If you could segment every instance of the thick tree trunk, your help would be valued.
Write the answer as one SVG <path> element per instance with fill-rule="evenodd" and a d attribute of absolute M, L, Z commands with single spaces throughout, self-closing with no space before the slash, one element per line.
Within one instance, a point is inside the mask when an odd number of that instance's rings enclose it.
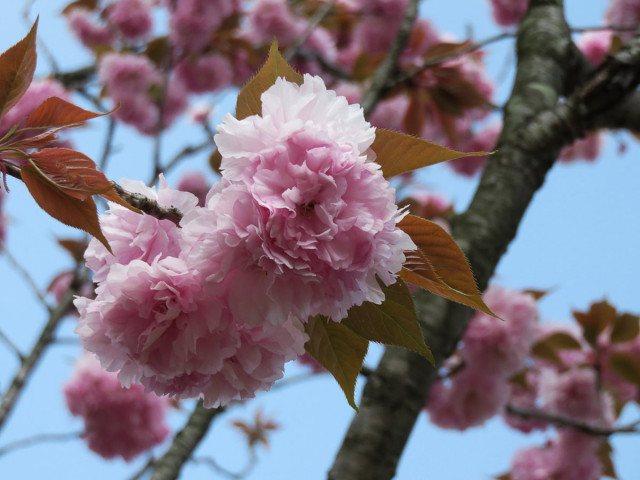
<path fill-rule="evenodd" d="M 591 69 L 582 57 L 578 57 L 565 20 L 562 0 L 531 0 L 529 10 L 519 28 L 517 46 L 518 64 L 514 87 L 504 113 L 504 125 L 495 154 L 491 158 L 468 210 L 454 220 L 452 227 L 453 235 L 467 254 L 481 290 L 485 288 L 500 259 L 515 236 L 520 222 L 533 196 L 543 183 L 561 148 L 571 143 L 594 123 L 594 118 L 624 98 L 637 84 L 637 71 L 640 60 L 635 50 L 640 43 L 637 38 L 622 52 L 597 71 L 564 102 L 558 100 Z M 368 377 L 358 415 L 354 417 L 328 476 L 332 480 L 379 480 L 392 478 L 405 445 L 416 421 L 426 402 L 430 388 L 436 377 L 436 371 L 417 355 L 398 348 L 388 348 L 375 371 Z M 468 308 L 452 304 L 424 292 L 416 298 L 419 316 L 427 344 L 431 347 L 438 366 L 453 353 L 472 313 Z M 625 116 L 618 112 L 618 121 Z"/>

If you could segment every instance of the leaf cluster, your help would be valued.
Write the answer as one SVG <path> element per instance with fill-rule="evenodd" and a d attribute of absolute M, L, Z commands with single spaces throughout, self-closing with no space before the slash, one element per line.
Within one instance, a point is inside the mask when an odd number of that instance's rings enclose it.
<path fill-rule="evenodd" d="M 8 164 L 19 170 L 21 178 L 40 207 L 53 217 L 65 224 L 87 231 L 110 249 L 109 245 L 100 228 L 96 205 L 91 195 L 98 195 L 136 211 L 115 192 L 113 184 L 97 168 L 95 162 L 85 155 L 72 149 L 54 147 L 59 131 L 80 126 L 88 120 L 111 113 L 99 113 L 88 111 L 57 97 L 50 97 L 36 107 L 28 117 L 12 128 L 0 141 L 0 165 L 4 173 Z M 23 96 L 31 83 L 36 65 L 36 35 L 37 19 L 29 33 L 20 41 L 0 56 L 0 118 L 8 112 Z"/>

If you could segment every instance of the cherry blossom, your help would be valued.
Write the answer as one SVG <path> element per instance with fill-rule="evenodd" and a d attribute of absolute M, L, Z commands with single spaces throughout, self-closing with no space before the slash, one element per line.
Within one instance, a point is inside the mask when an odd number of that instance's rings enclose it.
<path fill-rule="evenodd" d="M 142 386 L 133 383 L 129 388 L 123 388 L 115 375 L 102 369 L 96 359 L 91 354 L 84 354 L 76 364 L 72 378 L 64 385 L 64 393 L 67 405 L 72 415 L 83 417 L 85 428 L 83 435 L 90 449 L 107 459 L 119 456 L 128 461 L 158 444 L 162 443 L 169 433 L 169 428 L 163 423 L 168 404 L 166 400 L 151 394 L 145 394 Z"/>

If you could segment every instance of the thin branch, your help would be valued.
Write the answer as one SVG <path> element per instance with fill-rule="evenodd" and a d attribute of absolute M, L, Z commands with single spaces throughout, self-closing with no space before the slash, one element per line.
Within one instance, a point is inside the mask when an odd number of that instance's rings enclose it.
<path fill-rule="evenodd" d="M 0 430 L 2 429 L 19 396 L 46 349 L 54 339 L 55 332 L 60 322 L 65 316 L 73 304 L 74 297 L 79 291 L 81 287 L 88 278 L 88 271 L 79 264 L 75 271 L 70 287 L 62 297 L 57 306 L 50 312 L 48 320 L 35 344 L 29 354 L 27 355 L 14 376 L 8 388 L 4 393 L 0 405 Z"/>
<path fill-rule="evenodd" d="M 254 469 L 257 464 L 257 458 L 254 447 L 250 451 L 250 457 L 245 467 L 240 472 L 233 472 L 221 466 L 212 457 L 196 457 L 191 459 L 191 462 L 195 464 L 202 464 L 207 466 L 217 473 L 234 480 L 240 480 L 247 477 Z"/>
<path fill-rule="evenodd" d="M 24 362 L 25 357 L 22 353 L 18 348 L 2 330 L 0 330 L 0 341 L 2 341 L 18 358 L 21 363 Z"/>
<path fill-rule="evenodd" d="M 214 145 L 214 144 L 211 138 L 196 145 L 192 145 L 184 147 L 181 151 L 176 154 L 161 170 L 165 174 L 174 168 L 178 164 L 187 157 L 198 153 Z M 149 183 L 153 183 L 157 179 L 157 175 L 153 176 Z"/>
<path fill-rule="evenodd" d="M 630 424 L 618 427 L 606 427 L 595 425 L 579 420 L 539 410 L 529 409 L 513 405 L 506 405 L 506 413 L 526 419 L 542 420 L 552 424 L 558 427 L 569 427 L 590 435 L 607 437 L 614 434 L 625 433 L 640 433 L 640 420 Z"/>
<path fill-rule="evenodd" d="M 115 134 L 117 123 L 113 116 L 108 116 L 108 126 L 102 153 L 100 160 L 98 163 L 98 169 L 103 172 L 104 172 L 107 162 L 112 150 L 113 139 Z"/>
<path fill-rule="evenodd" d="M 225 411 L 224 407 L 208 409 L 203 406 L 202 399 L 197 404 L 186 424 L 183 428 L 174 438 L 172 444 L 164 455 L 157 460 L 151 480 L 176 480 L 179 476 L 182 469 L 186 461 L 190 458 L 192 454 L 206 434 L 214 418 Z"/>
<path fill-rule="evenodd" d="M 300 47 L 297 53 L 298 56 L 305 59 L 314 60 L 318 63 L 323 70 L 338 79 L 351 81 L 353 78 L 349 72 L 337 65 L 328 61 L 325 57 L 304 47 Z"/>
<path fill-rule="evenodd" d="M 315 29 L 324 19 L 328 15 L 335 4 L 335 0 L 329 0 L 321 6 L 310 20 L 305 31 L 289 49 L 285 53 L 284 57 L 287 62 L 290 62 L 295 56 L 301 47 L 308 39 Z"/>
<path fill-rule="evenodd" d="M 0 456 L 10 453 L 13 451 L 44 443 L 66 441 L 78 439 L 80 438 L 83 432 L 68 432 L 70 433 L 48 434 L 40 434 L 25 438 L 8 444 L 3 447 L 0 447 Z"/>
<path fill-rule="evenodd" d="M 23 278 L 43 306 L 51 313 L 53 307 L 47 302 L 46 297 L 33 278 L 30 274 L 11 253 L 7 248 L 6 244 L 0 239 L 0 250 L 12 266 Z"/>
<path fill-rule="evenodd" d="M 89 81 L 96 72 L 96 65 L 89 65 L 91 66 L 84 67 L 68 72 L 58 72 L 53 74 L 53 78 L 63 84 L 66 89 L 75 90 L 84 89 Z"/>
<path fill-rule="evenodd" d="M 395 75 L 397 68 L 397 62 L 402 52 L 405 48 L 409 40 L 412 28 L 417 17 L 419 0 L 410 0 L 408 5 L 401 25 L 394 41 L 390 48 L 389 53 L 379 66 L 374 74 L 370 85 L 364 94 L 361 103 L 365 116 L 369 116 L 373 111 L 378 102 L 389 87 L 388 81 Z"/>
<path fill-rule="evenodd" d="M 637 26 L 608 25 L 601 26 L 573 28 L 569 30 L 573 33 L 582 33 L 594 31 L 603 31 L 626 32 L 634 32 L 637 30 Z"/>
<path fill-rule="evenodd" d="M 55 72 L 59 70 L 59 66 L 54 56 L 47 46 L 47 42 L 43 41 L 39 34 L 37 38 L 38 42 L 38 46 L 47 58 L 51 66 L 51 69 Z M 23 19 L 28 29 L 32 27 L 33 22 L 30 18 L 31 10 L 36 0 L 27 0 L 22 13 Z"/>
<path fill-rule="evenodd" d="M 127 480 L 139 480 L 150 470 L 154 467 L 156 461 L 154 456 L 150 456 L 148 460 L 143 466 L 143 467 L 136 472 L 133 476 L 129 477 L 129 479 Z"/>
<path fill-rule="evenodd" d="M 437 66 L 449 60 L 463 56 L 472 53 L 493 43 L 506 39 L 515 37 L 515 34 L 510 32 L 504 32 L 476 43 L 472 43 L 468 46 L 447 54 L 432 58 L 431 58 L 418 67 L 398 75 L 389 83 L 388 88 L 392 88 L 411 79 L 422 72 L 432 67 Z"/>

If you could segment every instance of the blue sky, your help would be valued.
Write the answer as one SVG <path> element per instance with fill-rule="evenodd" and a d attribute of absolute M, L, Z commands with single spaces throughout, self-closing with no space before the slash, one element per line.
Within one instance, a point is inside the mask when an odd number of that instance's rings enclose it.
<path fill-rule="evenodd" d="M 597 162 L 555 166 L 535 198 L 512 245 L 498 267 L 496 282 L 511 288 L 554 289 L 540 304 L 543 321 L 568 321 L 572 309 L 585 309 L 591 302 L 606 298 L 620 310 L 640 313 L 636 273 L 640 268 L 640 254 L 637 247 L 640 232 L 639 145 L 628 135 L 608 135 L 604 154 Z M 231 419 L 250 419 L 257 407 L 275 418 L 283 427 L 272 435 L 269 451 L 259 451 L 260 462 L 250 479 L 324 479 L 353 414 L 337 385 L 325 374 L 265 394 L 232 409 L 217 422 L 196 455 L 211 456 L 232 470 L 241 470 L 248 455 L 242 436 L 230 427 Z M 440 480 L 486 479 L 506 471 L 516 448 L 542 444 L 546 435 L 522 435 L 505 428 L 499 419 L 463 433 L 443 431 L 430 425 L 425 416 L 421 416 L 400 464 L 397 479 L 436 478 Z M 82 422 L 69 416 L 60 390 L 70 373 L 78 348 L 72 345 L 58 345 L 49 350 L 0 437 L 0 446 L 34 434 L 80 431 Z M 12 221 L 8 229 L 8 247 L 43 289 L 55 274 L 71 265 L 67 257 L 55 244 L 56 237 L 77 237 L 77 232 L 51 221 L 32 201 L 21 184 L 9 178 L 11 192 L 4 206 Z M 45 444 L 0 457 L 3 478 L 84 478 L 101 479 L 128 478 L 145 460 L 105 462 L 77 441 Z M 0 293 L 0 329 L 26 352 L 45 321 L 45 313 L 24 282 L 4 257 L 0 257 L 1 284 Z M 442 30 L 463 37 L 469 28 L 477 40 L 497 33 L 486 0 L 427 0 L 420 11 Z M 58 13 L 65 2 L 35 0 L 32 11 L 40 14 L 40 34 L 65 70 L 86 65 L 90 57 L 72 41 Z M 114 145 L 116 149 L 107 169 L 109 178 L 149 178 L 149 164 L 144 160 L 150 156 L 154 145 L 127 128 L 120 128 Z M 476 181 L 457 177 L 445 166 L 434 166 L 420 174 L 426 183 L 449 196 L 461 210 L 473 195 Z M 624 480 L 640 479 L 640 466 L 636 458 L 640 440 L 636 437 L 614 438 L 619 477 Z M 512 41 L 505 41 L 488 49 L 487 61 L 493 77 L 506 68 L 509 73 L 499 87 L 499 102 L 507 98 L 513 71 Z M 576 27 L 600 25 L 606 0 L 566 0 L 569 21 Z M 17 1 L 0 15 L 0 50 L 5 50 L 29 30 L 21 17 L 22 5 Z M 79 150 L 97 159 L 104 137 L 103 123 L 99 119 L 73 137 Z M 187 134 L 197 142 L 201 138 L 185 120 L 163 142 L 162 156 L 169 158 L 182 147 L 181 138 Z M 18 365 L 14 357 L 0 344 L 0 391 L 4 389 Z M 208 467 L 190 464 L 185 470 L 184 479 L 213 478 Z M 181 171 L 204 167 L 206 160 L 195 156 L 168 177 L 174 184 Z M 186 412 L 173 412 L 170 421 L 175 428 L 182 424 Z M 75 321 L 69 318 L 62 327 L 63 335 L 71 338 Z M 50 70 L 44 54 L 39 57 L 39 73 L 44 74 Z M 295 376 L 304 370 L 291 364 L 286 372 Z M 381 349 L 374 348 L 368 362 L 374 365 Z M 626 418 L 636 419 L 640 411 L 626 411 Z M 620 142 L 628 146 L 625 154 L 617 154 Z"/>

